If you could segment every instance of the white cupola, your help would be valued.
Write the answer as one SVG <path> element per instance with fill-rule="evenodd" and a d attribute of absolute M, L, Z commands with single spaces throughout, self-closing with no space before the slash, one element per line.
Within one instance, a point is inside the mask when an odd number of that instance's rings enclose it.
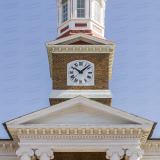
<path fill-rule="evenodd" d="M 105 8 L 105 2 L 108 0 L 56 0 L 58 4 L 57 3 L 58 17 L 58 36 L 59 38 L 62 37 L 69 35 L 75 34 L 80 32 L 83 33 L 90 35 L 92 35 L 100 38 L 104 38 L 104 28 Z"/>

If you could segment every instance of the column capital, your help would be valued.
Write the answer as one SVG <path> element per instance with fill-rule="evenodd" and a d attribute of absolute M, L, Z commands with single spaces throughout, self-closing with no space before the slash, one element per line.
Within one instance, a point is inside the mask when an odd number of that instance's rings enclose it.
<path fill-rule="evenodd" d="M 31 157 L 32 156 L 34 155 L 34 151 L 30 149 L 27 150 L 19 149 L 16 151 L 17 156 L 20 157 L 24 154 L 26 154 Z"/>
<path fill-rule="evenodd" d="M 111 149 L 107 150 L 106 154 L 106 158 L 109 159 L 110 159 L 111 156 L 113 156 L 113 154 L 117 154 L 120 158 L 121 160 L 123 158 L 124 154 L 124 150 L 120 149 Z"/>
<path fill-rule="evenodd" d="M 142 158 L 143 154 L 144 156 L 144 151 L 141 149 L 130 149 L 126 151 L 126 156 L 129 157 L 133 155 L 134 154 L 135 154 L 140 158 Z"/>
<path fill-rule="evenodd" d="M 43 154 L 45 154 L 49 157 L 51 158 L 49 159 L 53 159 L 54 158 L 53 151 L 48 149 L 44 150 L 46 149 L 41 150 L 43 149 L 39 149 L 35 151 L 36 156 L 39 157 Z"/>

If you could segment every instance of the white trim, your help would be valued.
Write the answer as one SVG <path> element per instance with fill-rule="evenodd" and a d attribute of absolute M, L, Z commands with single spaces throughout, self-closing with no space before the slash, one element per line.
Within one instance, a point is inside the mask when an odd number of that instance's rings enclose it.
<path fill-rule="evenodd" d="M 45 129 L 55 128 L 59 128 L 63 129 L 68 128 L 77 129 L 75 128 L 84 129 L 82 128 L 89 129 L 93 129 L 91 128 L 97 129 L 101 128 L 102 129 L 123 129 L 121 128 L 130 129 L 130 128 L 137 129 L 141 128 L 145 129 L 152 128 L 152 125 L 147 125 L 149 124 L 145 125 L 137 124 L 138 125 L 134 124 L 118 125 L 96 125 L 98 124 L 93 125 L 89 125 L 85 124 L 87 125 L 82 124 L 84 125 L 78 124 L 79 125 L 75 124 L 76 125 L 72 124 L 66 124 L 68 125 L 59 124 L 55 125 L 57 124 L 27 124 L 21 125 L 17 123 L 17 124 L 13 125 L 15 124 L 7 124 L 7 126 L 9 129 L 14 128 L 20 128 L 22 129 L 27 127 L 28 128 L 36 128 L 40 129 L 47 128 Z M 24 121 L 21 121 L 21 123 L 25 123 L 25 119 Z M 34 117 L 36 118 L 39 116 Z M 31 120 L 30 118 L 28 121 Z"/>
<path fill-rule="evenodd" d="M 63 38 L 48 42 L 45 43 L 47 47 L 50 47 L 51 43 L 52 45 L 56 45 L 56 44 L 64 42 L 70 40 L 81 37 L 91 40 L 96 41 L 100 43 L 106 44 L 107 45 L 111 45 L 115 47 L 116 43 L 114 42 L 109 41 L 99 38 L 89 35 L 88 35 L 81 33 L 77 33 L 79 34 L 75 34 L 71 36 L 68 36 Z"/>
<path fill-rule="evenodd" d="M 49 96 L 49 98 L 73 98 L 78 96 L 82 96 L 88 98 L 112 98 L 112 95 L 110 90 L 51 90 L 51 92 Z"/>
<path fill-rule="evenodd" d="M 93 11 L 94 21 L 95 21 L 101 25 L 101 21 L 102 17 L 101 12 L 101 8 L 100 4 L 96 1 L 94 0 L 94 13 Z M 98 13 L 95 11 L 96 5 L 100 8 L 97 9 L 99 9 L 99 13 Z M 95 14 L 99 14 L 99 18 L 98 16 L 99 21 L 96 20 Z"/>
<path fill-rule="evenodd" d="M 7 153 L 6 155 L 0 156 L 0 160 L 19 160 L 18 156 L 17 156 L 15 152 L 15 155 L 10 155 Z"/>
<path fill-rule="evenodd" d="M 87 140 L 87 141 L 78 142 L 73 140 L 70 143 L 70 139 L 67 143 L 67 141 L 53 141 L 53 142 L 49 140 L 49 142 L 48 143 L 36 141 L 33 142 L 28 140 L 29 141 L 23 142 L 25 143 L 21 142 L 19 144 L 21 149 L 22 148 L 30 148 L 32 147 L 34 149 L 41 147 L 46 148 L 53 148 L 55 152 L 62 152 L 62 151 L 66 152 L 68 150 L 70 152 L 74 152 L 78 151 L 81 152 L 85 152 L 85 150 L 91 151 L 93 152 L 97 152 L 101 150 L 101 153 L 103 150 L 103 152 L 110 148 L 117 148 L 132 149 L 139 148 L 140 144 L 141 143 L 136 143 L 136 141 L 134 142 L 128 141 L 128 144 L 127 141 L 123 140 L 118 143 L 116 140 L 116 142 L 114 141 L 110 143 L 100 142 L 98 141 L 96 144 L 95 140 L 93 143 L 93 139 L 91 142 Z"/>
<path fill-rule="evenodd" d="M 160 160 L 160 156 L 152 155 L 154 156 L 143 156 L 141 160 Z"/>
<path fill-rule="evenodd" d="M 80 96 L 69 100 L 52 106 L 30 114 L 10 121 L 5 123 L 7 124 L 7 127 L 10 124 L 15 125 L 13 124 L 17 125 L 33 119 L 43 116 L 62 109 L 65 108 L 79 104 L 86 105 L 92 107 L 101 111 L 113 114 L 123 118 L 125 118 L 127 119 L 143 125 L 148 125 L 150 129 L 148 130 L 151 130 L 154 123 L 154 122 L 141 118 L 123 111 L 117 109 L 109 106 L 92 100 Z"/>
<path fill-rule="evenodd" d="M 111 50 L 110 52 L 110 47 L 112 50 L 112 46 L 108 45 L 50 45 L 50 47 L 53 47 L 52 50 L 53 55 L 54 53 L 58 54 L 56 53 L 68 53 L 66 54 L 75 53 L 90 53 L 92 54 L 97 53 L 101 53 L 110 54 Z"/>
<path fill-rule="evenodd" d="M 89 7 L 89 0 L 85 0 L 86 4 L 85 2 L 85 17 L 88 18 L 89 18 L 89 12 L 90 11 L 86 12 Z"/>

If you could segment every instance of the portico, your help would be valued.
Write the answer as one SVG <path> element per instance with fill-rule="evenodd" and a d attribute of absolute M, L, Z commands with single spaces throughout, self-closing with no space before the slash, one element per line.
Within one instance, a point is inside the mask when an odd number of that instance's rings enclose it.
<path fill-rule="evenodd" d="M 128 158 L 130 160 L 138 160 L 142 158 L 145 152 L 140 148 L 146 141 L 152 129 L 154 123 L 150 121 L 144 119 L 119 110 L 114 108 L 89 99 L 80 96 L 44 109 L 19 118 L 10 121 L 6 123 L 9 130 L 11 134 L 14 139 L 18 139 L 20 148 L 15 153 L 23 160 L 29 160 L 35 158 L 42 160 L 46 160 L 53 159 L 55 152 L 106 152 L 105 159 L 115 160 L 119 160 L 124 158 Z"/>

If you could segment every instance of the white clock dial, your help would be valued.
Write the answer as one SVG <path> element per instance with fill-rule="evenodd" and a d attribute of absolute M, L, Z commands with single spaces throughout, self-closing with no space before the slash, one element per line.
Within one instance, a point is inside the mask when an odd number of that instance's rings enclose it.
<path fill-rule="evenodd" d="M 94 85 L 94 64 L 91 62 L 84 60 L 75 60 L 77 61 L 70 62 L 67 66 L 67 84 L 70 85 L 81 85 L 79 86 L 88 85 Z"/>

